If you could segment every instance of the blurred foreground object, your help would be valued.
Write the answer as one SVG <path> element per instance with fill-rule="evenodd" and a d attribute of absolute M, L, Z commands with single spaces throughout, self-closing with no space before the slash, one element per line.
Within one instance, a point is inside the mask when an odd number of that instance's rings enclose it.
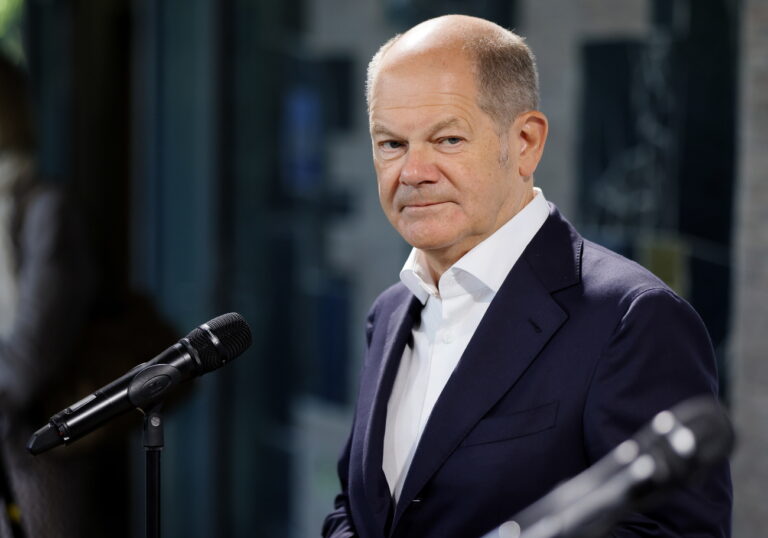
<path fill-rule="evenodd" d="M 584 538 L 604 536 L 626 511 L 642 509 L 673 486 L 687 482 L 712 465 L 721 461 L 729 455 L 734 445 L 734 432 L 728 416 L 719 404 L 710 397 L 699 397 L 687 400 L 669 410 L 660 412 L 650 423 L 632 438 L 622 443 L 590 468 L 564 483 L 513 518 L 524 538 Z M 503 527 L 493 532 L 486 537 L 504 536 Z"/>
<path fill-rule="evenodd" d="M 35 162 L 35 139 L 24 72 L 0 56 L 0 465 L 3 471 L 2 500 L 5 507 L 0 518 L 0 537 L 13 536 L 79 538 L 102 536 L 121 537 L 126 529 L 125 502 L 111 493 L 127 483 L 127 460 L 119 444 L 92 452 L 86 449 L 45 460 L 35 460 L 23 448 L 41 414 L 55 399 L 55 387 L 83 374 L 83 370 L 72 362 L 87 330 L 94 272 L 79 219 L 61 192 L 39 180 Z M 110 504 L 102 507 L 102 500 L 108 497 Z"/>

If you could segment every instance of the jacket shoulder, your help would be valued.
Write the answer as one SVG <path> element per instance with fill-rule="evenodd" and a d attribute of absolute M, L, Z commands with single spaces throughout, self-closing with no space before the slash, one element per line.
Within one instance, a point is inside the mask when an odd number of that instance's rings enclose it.
<path fill-rule="evenodd" d="M 583 288 L 587 294 L 595 294 L 600 297 L 620 302 L 630 302 L 642 293 L 653 290 L 660 290 L 673 295 L 677 295 L 668 285 L 650 271 L 638 263 L 602 246 L 588 240 L 584 240 L 581 275 Z"/>

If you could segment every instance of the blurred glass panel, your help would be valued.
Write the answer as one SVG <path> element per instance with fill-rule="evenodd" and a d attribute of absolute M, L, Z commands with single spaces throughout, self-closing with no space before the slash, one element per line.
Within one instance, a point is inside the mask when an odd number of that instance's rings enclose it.
<path fill-rule="evenodd" d="M 22 61 L 24 56 L 22 46 L 22 35 L 21 31 L 23 6 L 23 0 L 0 0 L 0 50 L 12 58 L 17 61 Z"/>

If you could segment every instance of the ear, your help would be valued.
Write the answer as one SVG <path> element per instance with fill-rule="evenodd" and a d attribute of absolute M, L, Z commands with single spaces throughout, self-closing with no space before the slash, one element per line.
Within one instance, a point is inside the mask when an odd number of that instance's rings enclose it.
<path fill-rule="evenodd" d="M 515 134 L 518 136 L 518 169 L 520 176 L 526 178 L 532 176 L 541 158 L 545 144 L 548 131 L 548 121 L 545 115 L 539 111 L 533 110 L 524 113 L 517 117 L 514 123 Z"/>

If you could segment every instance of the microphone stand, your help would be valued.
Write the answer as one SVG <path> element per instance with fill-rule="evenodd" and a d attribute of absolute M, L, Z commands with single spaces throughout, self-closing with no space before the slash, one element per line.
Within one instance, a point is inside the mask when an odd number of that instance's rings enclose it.
<path fill-rule="evenodd" d="M 181 377 L 179 370 L 172 364 L 161 363 L 148 366 L 135 375 L 128 386 L 128 393 L 130 398 L 144 414 L 143 442 L 145 450 L 146 462 L 146 538 L 160 538 L 161 532 L 161 496 L 160 492 L 161 478 L 161 452 L 164 446 L 164 418 L 162 414 L 163 396 L 168 388 L 178 383 Z"/>
<path fill-rule="evenodd" d="M 160 538 L 160 513 L 161 497 L 160 493 L 161 479 L 161 452 L 164 446 L 164 421 L 162 413 L 162 402 L 150 408 L 146 413 L 144 419 L 143 437 L 146 459 L 146 538 Z"/>

